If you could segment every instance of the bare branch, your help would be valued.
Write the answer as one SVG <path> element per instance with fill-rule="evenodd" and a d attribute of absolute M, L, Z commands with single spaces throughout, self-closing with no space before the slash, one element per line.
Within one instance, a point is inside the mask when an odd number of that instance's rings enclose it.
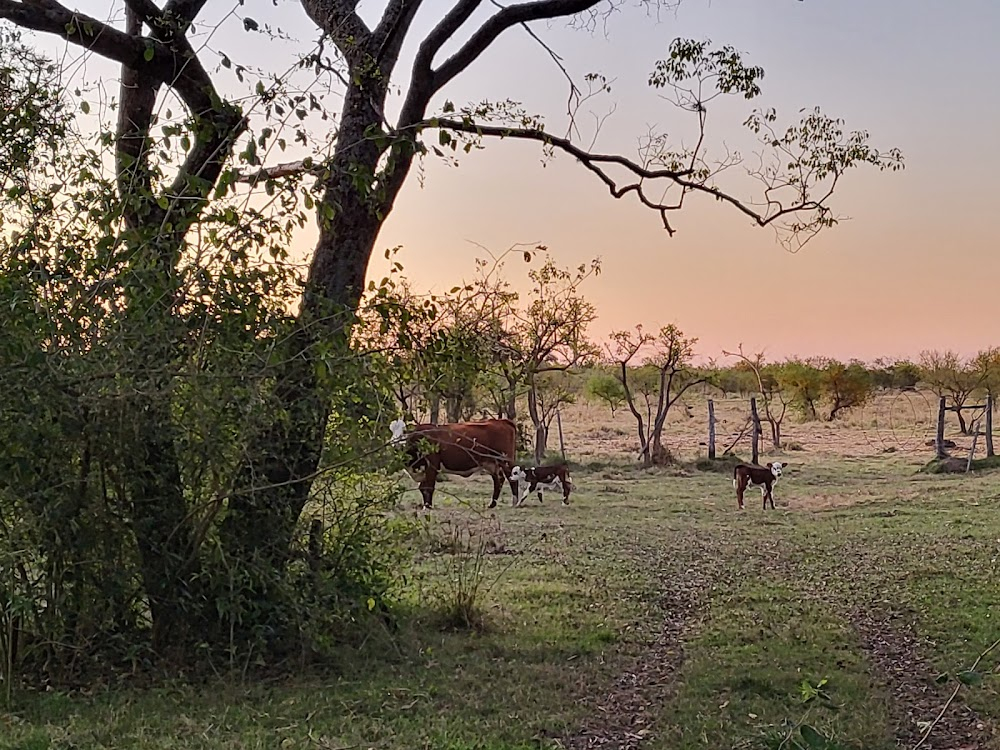
<path fill-rule="evenodd" d="M 575 129 L 575 110 L 579 108 L 581 101 L 581 92 L 566 67 L 561 56 L 535 32 L 531 28 L 527 23 L 520 24 L 524 30 L 551 58 L 566 80 L 569 86 L 569 92 L 567 100 L 567 111 L 568 121 L 566 134 L 568 138 Z M 491 0 L 492 4 L 498 8 L 504 8 L 497 0 Z M 573 106 L 576 101 L 576 107 Z"/>
<path fill-rule="evenodd" d="M 445 61 L 441 65 L 434 73 L 435 90 L 438 90 L 467 68 L 505 31 L 513 26 L 539 20 L 545 20 L 572 16 L 590 9 L 600 4 L 601 0 L 538 0 L 509 6 L 501 10 L 485 22 L 458 51 Z"/>
<path fill-rule="evenodd" d="M 435 127 L 483 136 L 532 140 L 557 148 L 575 157 L 588 169 L 598 176 L 607 186 L 613 197 L 620 198 L 633 191 L 641 203 L 660 213 L 664 227 L 671 236 L 675 232 L 668 219 L 668 211 L 676 210 L 673 205 L 655 201 L 647 197 L 642 180 L 666 179 L 682 185 L 689 184 L 693 186 L 699 184 L 685 180 L 691 170 L 649 169 L 623 156 L 615 154 L 593 154 L 581 148 L 568 139 L 552 135 L 541 129 L 483 125 L 471 121 L 436 118 L 427 122 L 426 127 Z M 636 177 L 640 181 L 621 185 L 605 171 L 602 165 L 619 165 Z M 759 222 L 763 221 L 744 206 L 743 211 L 757 218 Z M 725 195 L 725 198 L 742 206 L 737 200 Z"/>

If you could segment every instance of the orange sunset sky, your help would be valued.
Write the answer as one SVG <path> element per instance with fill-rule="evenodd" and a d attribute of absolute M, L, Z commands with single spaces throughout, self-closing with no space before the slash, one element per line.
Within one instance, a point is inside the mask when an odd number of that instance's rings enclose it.
<path fill-rule="evenodd" d="M 445 291 L 472 274 L 477 242 L 498 253 L 516 243 L 545 243 L 559 264 L 576 265 L 600 255 L 604 271 L 584 287 L 600 314 L 593 335 L 641 323 L 649 329 L 672 321 L 698 340 L 699 355 L 716 356 L 741 344 L 774 357 L 821 354 L 840 357 L 916 356 L 922 348 L 952 348 L 966 355 L 999 343 L 1000 245 L 997 240 L 996 177 L 1000 163 L 1000 90 L 995 83 L 1000 64 L 1000 4 L 993 0 L 804 0 L 684 0 L 675 12 L 662 13 L 659 20 L 629 1 L 597 33 L 569 30 L 563 21 L 533 25 L 577 79 L 596 71 L 615 79 L 611 94 L 592 101 L 580 115 L 584 143 L 594 136 L 594 119 L 615 110 L 602 127 L 595 148 L 636 156 L 637 140 L 653 125 L 690 142 L 690 121 L 645 85 L 652 67 L 678 35 L 732 45 L 767 71 L 758 103 L 734 102 L 709 110 L 710 151 L 724 143 L 747 152 L 752 144 L 741 124 L 754 104 L 777 107 L 780 125 L 796 121 L 799 108 L 820 105 L 825 113 L 844 118 L 847 130 L 867 129 L 876 147 L 903 149 L 907 169 L 894 173 L 865 169 L 847 175 L 832 203 L 838 213 L 852 217 L 792 255 L 776 243 L 772 230 L 756 228 L 733 210 L 697 196 L 673 219 L 678 234 L 669 239 L 656 215 L 630 198 L 615 200 L 595 177 L 563 154 L 543 167 L 538 146 L 504 141 L 462 157 L 457 169 L 430 157 L 415 169 L 380 237 L 369 277 L 385 275 L 384 248 L 403 245 L 399 259 L 417 288 Z M 441 94 L 459 104 L 508 97 L 545 116 L 551 131 L 565 132 L 566 83 L 546 52 L 522 29 L 514 29 Z M 319 37 L 299 5 L 291 0 L 245 4 L 208 0 L 207 19 L 230 17 L 220 29 L 203 32 L 205 44 L 241 63 L 267 64 L 278 71 Z M 244 13 L 280 27 L 299 42 L 280 45 L 247 35 L 238 16 Z M 426 0 L 413 32 L 425 32 L 452 4 L 446 0 Z M 121 16 L 121 4 L 84 0 L 78 7 L 101 18 Z M 295 255 L 305 258 L 316 235 L 312 225 L 295 239 Z M 358 12 L 369 22 L 380 14 L 383 2 L 362 0 Z M 117 80 L 117 71 L 91 60 L 86 75 Z M 404 85 L 415 42 L 404 48 L 399 84 Z M 216 67 L 213 75 L 226 91 L 233 73 Z M 523 273 L 523 264 L 510 262 L 511 273 Z M 485 2 L 479 20 L 495 7 Z"/>

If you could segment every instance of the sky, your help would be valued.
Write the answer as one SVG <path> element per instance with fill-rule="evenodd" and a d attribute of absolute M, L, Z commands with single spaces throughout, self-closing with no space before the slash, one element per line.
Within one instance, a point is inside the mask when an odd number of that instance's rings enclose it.
<path fill-rule="evenodd" d="M 543 164 L 537 145 L 502 141 L 462 157 L 457 168 L 430 157 L 411 175 L 379 237 L 369 277 L 385 275 L 384 248 L 403 246 L 398 257 L 416 288 L 445 291 L 471 275 L 480 245 L 496 253 L 518 243 L 545 244 L 558 264 L 575 266 L 600 256 L 604 271 L 583 288 L 600 313 L 591 333 L 596 337 L 640 323 L 649 330 L 671 322 L 698 339 L 699 355 L 716 357 L 739 346 L 774 357 L 824 355 L 841 358 L 914 357 L 923 349 L 953 349 L 966 355 L 1000 343 L 1000 246 L 996 240 L 995 182 L 1000 164 L 1000 92 L 994 83 L 1000 57 L 994 34 L 1000 26 L 1000 4 L 992 0 L 838 0 L 683 0 L 678 9 L 656 17 L 629 1 L 596 33 L 571 29 L 562 21 L 534 24 L 531 29 L 563 58 L 566 69 L 576 78 L 597 71 L 613 79 L 612 93 L 589 102 L 580 115 L 583 143 L 594 137 L 594 119 L 609 114 L 599 131 L 595 149 L 636 157 L 638 139 L 653 127 L 685 140 L 691 137 L 690 121 L 646 85 L 648 75 L 676 36 L 732 45 L 766 73 L 758 102 L 727 102 L 709 112 L 710 153 L 725 145 L 750 146 L 742 123 L 753 106 L 776 107 L 780 124 L 792 124 L 801 108 L 821 107 L 826 114 L 843 118 L 847 130 L 867 130 L 875 147 L 902 149 L 907 167 L 896 174 L 867 168 L 848 173 L 831 202 L 837 214 L 851 217 L 792 254 L 776 243 L 773 231 L 755 227 L 734 210 L 712 200 L 693 199 L 672 219 L 677 232 L 669 238 L 656 214 L 628 197 L 616 201 L 596 178 L 565 154 Z M 511 30 L 440 95 L 460 105 L 486 99 L 513 99 L 545 117 L 550 131 L 565 131 L 566 82 L 544 48 L 520 28 Z M 244 5 L 208 0 L 207 19 L 237 14 L 204 40 L 210 50 L 225 50 L 234 62 L 263 60 L 278 70 L 318 35 L 294 0 Z M 416 42 L 453 3 L 448 0 L 426 0 L 403 55 L 398 82 L 403 87 Z M 237 17 L 244 12 L 277 25 L 299 42 L 266 45 L 245 33 Z M 296 237 L 292 253 L 307 258 L 317 233 L 311 224 Z M 116 14 L 104 0 L 82 0 L 77 7 L 101 18 Z M 459 45 L 494 6 L 487 3 L 443 54 Z M 377 18 L 385 0 L 361 0 L 358 11 L 367 21 Z M 117 75 L 90 61 L 90 78 Z M 510 264 L 511 273 L 523 273 L 523 264 Z"/>

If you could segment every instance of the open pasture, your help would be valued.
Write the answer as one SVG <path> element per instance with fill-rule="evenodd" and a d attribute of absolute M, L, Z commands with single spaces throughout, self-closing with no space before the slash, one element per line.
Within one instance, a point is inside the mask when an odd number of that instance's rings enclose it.
<path fill-rule="evenodd" d="M 1000 471 L 948 476 L 917 473 L 932 455 L 926 445 L 886 453 L 863 435 L 873 428 L 863 413 L 835 423 L 786 424 L 789 468 L 775 487 L 776 511 L 763 512 L 752 491 L 745 511 L 737 512 L 730 472 L 695 470 L 703 405 L 692 401 L 692 419 L 679 414 L 668 428 L 670 446 L 686 464 L 643 472 L 623 460 L 630 424 L 621 413 L 610 421 L 603 410 L 583 404 L 563 411 L 563 422 L 576 485 L 569 508 L 552 495 L 511 509 L 507 491 L 496 511 L 484 511 L 490 484 L 484 477 L 441 482 L 433 511 L 403 511 L 422 520 L 409 603 L 399 629 L 344 649 L 338 661 L 299 677 L 270 681 L 223 675 L 204 686 L 97 692 L 89 696 L 25 695 L 16 714 L 3 718 L 0 746 L 14 748 L 436 748 L 447 750 L 546 748 L 748 748 L 841 747 L 874 749 L 915 746 L 957 686 L 955 678 L 999 637 Z M 985 656 L 921 747 L 940 748 L 1000 748 L 1000 699 L 995 652 Z M 448 604 L 475 589 L 473 628 L 443 618 Z M 800 721 L 835 739 L 838 745 L 803 745 Z M 741 421 L 739 403 L 719 416 Z M 933 433 L 929 424 L 914 426 L 921 436 Z"/>

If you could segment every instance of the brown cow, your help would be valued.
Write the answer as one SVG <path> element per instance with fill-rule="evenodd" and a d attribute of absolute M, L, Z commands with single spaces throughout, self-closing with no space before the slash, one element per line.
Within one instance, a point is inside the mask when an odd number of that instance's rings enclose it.
<path fill-rule="evenodd" d="M 493 478 L 494 488 L 490 508 L 496 507 L 504 480 L 509 480 L 513 498 L 517 500 L 516 483 L 509 479 L 515 461 L 516 439 L 516 425 L 510 419 L 494 419 L 438 425 L 430 424 L 415 424 L 407 433 L 405 422 L 399 418 L 390 425 L 394 443 L 405 442 L 407 455 L 406 470 L 413 480 L 418 482 L 425 508 L 431 508 L 433 495 L 438 475 L 442 473 L 468 477 L 480 472 L 487 473 Z"/>
<path fill-rule="evenodd" d="M 774 461 L 765 467 L 757 466 L 750 464 L 740 463 L 734 467 L 733 485 L 736 490 L 739 508 L 744 509 L 743 495 L 748 487 L 758 486 L 761 488 L 763 508 L 765 511 L 769 500 L 772 509 L 774 509 L 773 492 L 773 484 L 782 476 L 782 469 L 787 466 L 787 462 Z"/>
<path fill-rule="evenodd" d="M 527 467 L 515 466 L 511 474 L 510 481 L 519 483 L 524 481 L 528 483 L 527 489 L 518 500 L 516 505 L 521 505 L 530 493 L 536 491 L 540 504 L 543 499 L 543 489 L 561 491 L 563 496 L 562 503 L 568 506 L 570 493 L 573 487 L 569 474 L 568 464 L 564 463 L 534 467 Z"/>

